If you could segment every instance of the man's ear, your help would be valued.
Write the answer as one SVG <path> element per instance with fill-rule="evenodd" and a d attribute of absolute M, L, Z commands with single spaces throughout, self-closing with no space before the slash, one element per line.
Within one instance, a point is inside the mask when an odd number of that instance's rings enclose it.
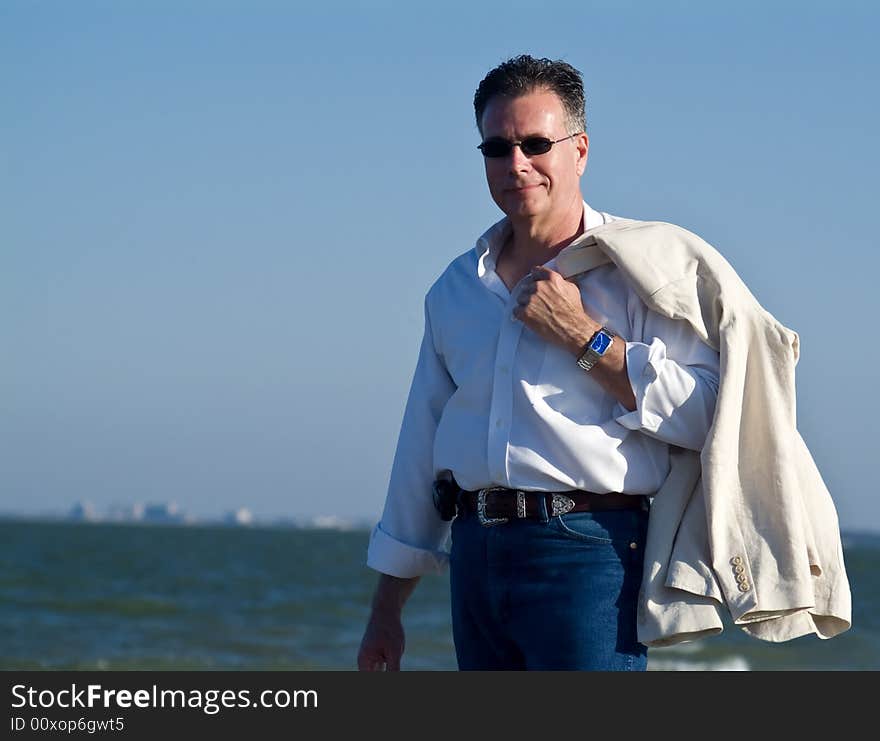
<path fill-rule="evenodd" d="M 583 175 L 586 167 L 588 157 L 589 145 L 589 137 L 585 132 L 575 137 L 576 148 L 578 153 L 577 174 L 579 177 Z"/>

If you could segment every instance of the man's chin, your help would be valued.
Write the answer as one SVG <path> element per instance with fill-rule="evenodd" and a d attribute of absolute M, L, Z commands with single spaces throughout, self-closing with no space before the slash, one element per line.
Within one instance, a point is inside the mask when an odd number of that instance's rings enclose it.
<path fill-rule="evenodd" d="M 508 195 L 504 200 L 504 206 L 500 209 L 509 216 L 517 216 L 521 218 L 526 218 L 530 216 L 538 216 L 542 213 L 547 210 L 547 199 L 536 192 L 531 192 L 527 191 L 523 193 L 517 193 Z"/>
<path fill-rule="evenodd" d="M 507 201 L 503 209 L 507 215 L 511 217 L 524 218 L 536 217 L 542 214 L 546 209 L 546 204 L 533 199 L 518 199 Z"/>

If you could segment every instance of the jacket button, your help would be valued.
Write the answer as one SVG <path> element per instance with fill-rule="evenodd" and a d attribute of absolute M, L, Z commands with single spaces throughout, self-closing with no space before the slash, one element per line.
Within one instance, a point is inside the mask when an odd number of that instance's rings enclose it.
<path fill-rule="evenodd" d="M 743 582 L 739 584 L 739 590 L 743 592 L 747 592 L 750 588 L 750 584 L 746 582 Z"/>
<path fill-rule="evenodd" d="M 748 582 L 748 577 L 744 574 L 741 573 L 736 576 L 737 581 L 743 584 L 747 584 Z"/>
<path fill-rule="evenodd" d="M 737 555 L 731 559 L 730 563 L 735 565 L 739 565 L 743 563 L 743 560 L 741 556 Z"/>
<path fill-rule="evenodd" d="M 734 573 L 739 574 L 743 573 L 744 570 L 744 566 L 740 565 L 738 565 L 734 567 Z"/>
<path fill-rule="evenodd" d="M 638 548 L 638 546 L 636 542 L 630 542 L 629 547 L 634 550 Z"/>

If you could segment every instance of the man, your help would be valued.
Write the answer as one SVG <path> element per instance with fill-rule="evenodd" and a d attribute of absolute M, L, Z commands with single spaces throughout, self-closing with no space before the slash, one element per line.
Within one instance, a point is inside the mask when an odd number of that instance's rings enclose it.
<path fill-rule="evenodd" d="M 489 229 L 473 249 L 455 259 L 430 289 L 425 299 L 425 332 L 400 434 L 383 516 L 372 535 L 366 563 L 381 573 L 358 658 L 359 669 L 399 669 L 404 647 L 402 609 L 422 574 L 450 566 L 453 635 L 460 669 L 550 669 L 645 670 L 648 648 L 637 641 L 636 616 L 650 501 L 669 471 L 669 446 L 700 450 L 713 417 L 719 370 L 719 356 L 685 324 L 649 311 L 613 264 L 605 264 L 566 281 L 557 269 L 555 257 L 587 231 L 616 218 L 586 205 L 579 187 L 589 150 L 581 75 L 567 63 L 521 56 L 499 65 L 479 84 L 474 101 L 489 190 L 506 217 Z M 454 493 L 454 511 L 440 513 L 431 489 L 436 480 L 438 493 Z M 443 547 L 451 533 L 451 553 Z"/>

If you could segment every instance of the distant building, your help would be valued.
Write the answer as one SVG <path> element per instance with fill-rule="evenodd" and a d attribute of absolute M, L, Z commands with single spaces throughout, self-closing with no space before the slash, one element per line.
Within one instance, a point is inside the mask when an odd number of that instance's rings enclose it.
<path fill-rule="evenodd" d="M 82 522 L 93 522 L 99 519 L 94 506 L 91 502 L 83 501 L 78 501 L 72 507 L 68 515 L 69 519 Z"/>
<path fill-rule="evenodd" d="M 227 512 L 224 518 L 224 522 L 229 525 L 240 526 L 247 526 L 253 524 L 254 519 L 251 511 L 247 508 L 242 507 L 242 508 Z"/>
<path fill-rule="evenodd" d="M 346 531 L 356 529 L 356 525 L 350 520 L 334 515 L 321 515 L 311 518 L 310 527 L 321 529 L 330 529 Z"/>
<path fill-rule="evenodd" d="M 175 523 L 182 523 L 187 520 L 174 501 L 169 503 L 152 503 L 148 504 L 144 507 L 142 521 L 146 523 L 166 524 Z"/>
<path fill-rule="evenodd" d="M 107 514 L 107 519 L 116 522 L 138 522 L 143 520 L 144 516 L 145 508 L 142 503 L 135 503 L 130 505 L 126 504 L 120 505 L 115 505 L 109 508 Z"/>

